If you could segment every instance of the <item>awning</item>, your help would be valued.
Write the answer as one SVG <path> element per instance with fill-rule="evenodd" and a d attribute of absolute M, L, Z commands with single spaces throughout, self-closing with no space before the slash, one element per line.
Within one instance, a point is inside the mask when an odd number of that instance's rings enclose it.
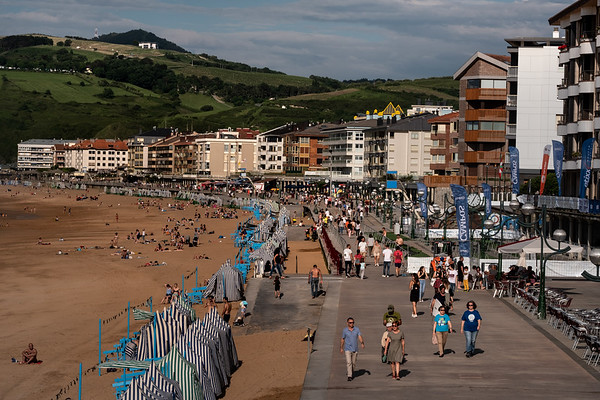
<path fill-rule="evenodd" d="M 498 247 L 498 252 L 505 254 L 510 253 L 514 254 L 523 252 L 526 254 L 540 254 L 543 240 L 539 237 L 533 238 L 504 245 Z M 555 249 L 559 249 L 559 242 L 552 239 L 548 239 L 544 244 L 544 253 L 549 253 L 553 251 L 546 244 L 546 242 Z M 567 253 L 581 253 L 583 249 L 581 246 L 565 243 L 560 243 L 560 247 L 564 249 L 566 246 L 570 246 L 571 250 Z"/>

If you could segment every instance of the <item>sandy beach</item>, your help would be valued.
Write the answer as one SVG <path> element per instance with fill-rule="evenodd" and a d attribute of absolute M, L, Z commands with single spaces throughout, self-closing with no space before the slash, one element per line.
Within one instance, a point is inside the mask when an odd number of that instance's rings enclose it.
<path fill-rule="evenodd" d="M 237 252 L 230 237 L 238 223 L 250 215 L 244 211 L 238 211 L 239 219 L 206 218 L 205 213 L 213 210 L 168 199 L 143 199 L 154 204 L 145 208 L 139 207 L 137 198 L 105 194 L 97 189 L 87 191 L 43 189 L 18 186 L 0 186 L 0 237 L 4 246 L 0 259 L 0 280 L 6 285 L 0 296 L 1 315 L 4 328 L 0 333 L 2 361 L 0 365 L 0 399 L 54 398 L 62 391 L 68 391 L 58 398 L 77 398 L 77 386 L 73 381 L 78 375 L 79 362 L 84 365 L 83 398 L 114 399 L 112 384 L 117 373 L 105 373 L 100 377 L 94 367 L 98 361 L 98 319 L 106 321 L 102 326 L 102 348 L 107 350 L 127 333 L 126 310 L 128 301 L 132 306 L 144 303 L 152 295 L 155 311 L 164 295 L 164 283 L 177 283 L 181 286 L 182 276 L 189 277 L 184 283 L 187 288 L 195 286 L 195 271 L 197 266 L 199 285 L 211 276 L 227 258 L 233 259 Z M 237 335 L 234 328 L 234 336 L 243 364 L 233 377 L 225 397 L 240 399 L 298 398 L 306 369 L 305 345 L 299 340 L 304 335 L 303 331 L 268 331 L 246 335 Z M 172 227 L 183 218 L 192 219 L 197 211 L 202 217 L 193 225 L 206 224 L 208 234 L 200 234 L 198 248 L 185 246 L 182 250 L 154 251 L 158 241 L 169 238 L 162 232 L 166 224 Z M 307 243 L 295 244 L 291 242 L 290 259 L 303 252 L 299 273 L 306 273 L 313 261 L 322 264 L 322 256 Z M 19 358 L 29 342 L 34 344 L 43 363 L 36 365 L 20 365 L 11 362 L 11 357 Z M 135 229 L 145 230 L 148 244 L 126 239 Z M 193 235 L 193 228 L 189 223 L 179 227 L 181 235 Z M 144 321 L 135 321 L 131 317 L 131 332 L 137 330 Z M 122 248 L 132 251 L 130 259 L 121 259 Z M 118 232 L 118 249 L 108 248 Z M 167 264 L 158 266 L 143 266 L 154 261 Z M 194 259 L 203 254 L 209 259 Z M 88 196 L 79 202 L 76 196 Z M 197 312 L 202 313 L 202 306 L 196 306 Z M 168 206 L 178 202 L 178 209 Z M 280 352 L 285 348 L 285 358 Z"/>

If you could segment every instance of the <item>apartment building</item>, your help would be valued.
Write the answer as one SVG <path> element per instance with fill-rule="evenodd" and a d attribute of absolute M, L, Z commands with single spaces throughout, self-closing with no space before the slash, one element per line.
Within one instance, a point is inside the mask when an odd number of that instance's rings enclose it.
<path fill-rule="evenodd" d="M 561 85 L 563 74 L 563 67 L 559 65 L 559 46 L 564 45 L 564 39 L 559 36 L 558 28 L 556 28 L 552 37 L 521 37 L 505 39 L 508 44 L 508 53 L 510 57 L 510 65 L 507 76 L 508 91 L 506 108 L 507 116 L 506 137 L 509 143 L 514 143 L 520 154 L 520 170 L 522 176 L 539 176 L 542 165 L 543 150 L 546 145 L 550 145 L 553 140 L 560 140 L 556 128 L 556 116 L 562 113 L 562 101 L 557 98 L 558 92 L 557 86 Z"/>
<path fill-rule="evenodd" d="M 487 54 L 476 52 L 454 75 L 454 79 L 460 80 L 458 152 L 458 160 L 461 165 L 460 170 L 460 175 L 470 181 L 476 181 L 487 174 L 498 176 L 498 170 L 504 154 L 507 150 L 507 144 L 514 145 L 506 141 L 506 103 L 507 99 L 506 78 L 510 62 L 510 56 Z"/>
<path fill-rule="evenodd" d="M 235 175 L 239 175 L 242 172 L 249 172 L 256 171 L 257 157 L 257 131 L 233 130 L 220 130 L 219 132 L 199 135 L 195 140 L 198 150 L 197 152 L 198 156 L 197 163 L 198 175 L 209 176 L 219 178 L 228 178 Z"/>
<path fill-rule="evenodd" d="M 141 174 L 149 172 L 148 161 L 148 150 L 150 145 L 176 133 L 172 128 L 160 128 L 154 127 L 151 131 L 143 132 L 128 139 L 127 138 L 128 154 L 128 172 L 135 174 Z"/>
<path fill-rule="evenodd" d="M 77 140 L 35 139 L 26 140 L 17 144 L 17 169 L 22 170 L 49 169 L 53 167 L 57 162 L 55 158 L 55 145 L 71 145 L 77 143 Z"/>
<path fill-rule="evenodd" d="M 284 169 L 285 158 L 284 151 L 284 135 L 297 130 L 297 124 L 293 123 L 280 126 L 257 135 L 257 171 L 262 173 L 271 174 L 284 174 Z"/>
<path fill-rule="evenodd" d="M 318 124 L 309 126 L 305 129 L 288 133 L 283 136 L 284 163 L 283 164 L 285 174 L 302 174 L 308 171 L 315 171 L 324 169 L 323 162 L 324 158 L 327 158 L 324 151 L 329 147 L 323 142 L 329 135 L 321 131 L 338 126 L 333 124 Z"/>
<path fill-rule="evenodd" d="M 558 91 L 558 98 L 563 101 L 563 110 L 559 118 L 557 130 L 564 146 L 564 156 L 562 186 L 564 196 L 579 197 L 579 191 L 582 145 L 587 138 L 596 138 L 594 149 L 590 182 L 587 194 L 588 199 L 600 199 L 600 188 L 598 184 L 600 163 L 600 154 L 598 147 L 600 124 L 600 37 L 597 33 L 597 26 L 600 19 L 599 2 L 595 0 L 575 2 L 549 19 L 549 24 L 564 29 L 565 43 L 560 49 L 559 63 L 564 69 L 563 79 Z"/>
<path fill-rule="evenodd" d="M 450 113 L 434 117 L 427 121 L 431 126 L 431 134 L 430 132 L 431 146 L 430 150 L 431 158 L 430 168 L 432 171 L 433 175 L 442 176 L 455 176 L 459 175 L 460 169 L 460 165 L 458 161 L 458 133 L 459 111 Z"/>
<path fill-rule="evenodd" d="M 73 168 L 80 172 L 110 172 L 127 168 L 128 150 L 126 142 L 118 140 L 98 139 L 89 139 L 80 141 L 75 144 L 66 147 L 64 151 L 65 167 L 69 168 Z"/>

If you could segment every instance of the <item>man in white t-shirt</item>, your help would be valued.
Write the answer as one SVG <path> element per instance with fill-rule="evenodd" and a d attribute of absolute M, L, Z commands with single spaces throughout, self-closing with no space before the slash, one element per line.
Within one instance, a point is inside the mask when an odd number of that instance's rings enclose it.
<path fill-rule="evenodd" d="M 367 240 L 367 246 L 369 250 L 369 256 L 373 256 L 373 249 L 375 240 L 372 234 L 370 234 Z"/>
<path fill-rule="evenodd" d="M 383 255 L 383 268 L 382 277 L 389 277 L 390 268 L 392 261 L 393 255 L 393 251 L 389 248 L 389 244 L 386 244 L 385 248 L 382 253 Z"/>
<path fill-rule="evenodd" d="M 367 251 L 367 243 L 364 237 L 363 236 L 361 240 L 358 244 L 358 249 L 361 254 L 362 254 L 363 258 L 366 257 Z"/>
<path fill-rule="evenodd" d="M 343 252 L 343 256 L 345 267 L 345 273 L 346 277 L 350 277 L 350 272 L 352 267 L 353 253 L 351 249 L 351 245 L 349 243 L 344 250 Z"/>
<path fill-rule="evenodd" d="M 453 301 L 453 298 L 456 287 L 456 283 L 458 275 L 458 271 L 454 268 L 454 264 L 450 264 L 448 267 L 448 281 L 450 285 L 449 289 L 449 293 L 451 301 Z"/>

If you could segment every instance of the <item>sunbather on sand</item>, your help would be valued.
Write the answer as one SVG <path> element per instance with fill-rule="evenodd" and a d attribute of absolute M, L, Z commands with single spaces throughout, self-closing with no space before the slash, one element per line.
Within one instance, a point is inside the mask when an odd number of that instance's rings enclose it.
<path fill-rule="evenodd" d="M 32 343 L 29 343 L 28 348 L 22 352 L 22 361 L 18 363 L 21 364 L 29 364 L 36 363 L 38 362 L 37 357 L 37 351 Z"/>

